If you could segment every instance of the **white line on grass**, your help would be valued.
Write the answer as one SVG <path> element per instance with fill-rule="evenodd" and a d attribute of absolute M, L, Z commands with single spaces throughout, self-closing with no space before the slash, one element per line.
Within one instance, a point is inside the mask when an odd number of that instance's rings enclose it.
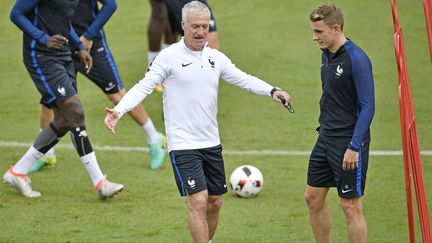
<path fill-rule="evenodd" d="M 224 150 L 223 154 L 232 155 L 279 155 L 302 156 L 310 155 L 310 151 L 294 150 Z M 105 146 L 97 145 L 93 145 L 93 149 L 101 151 L 119 151 L 117 152 L 125 151 L 123 152 L 137 151 L 148 152 L 148 149 L 144 147 L 131 147 L 113 146 L 103 145 Z M 374 150 L 370 151 L 370 155 L 381 156 L 401 156 L 403 155 L 402 151 L 398 150 Z M 0 147 L 28 147 L 32 144 L 26 143 L 14 141 L 4 141 L 0 140 Z M 55 148 L 70 149 L 75 149 L 71 144 L 66 145 L 64 144 L 57 144 Z M 426 151 L 421 151 L 421 155 L 428 156 L 432 155 L 432 150 L 424 150 Z"/>

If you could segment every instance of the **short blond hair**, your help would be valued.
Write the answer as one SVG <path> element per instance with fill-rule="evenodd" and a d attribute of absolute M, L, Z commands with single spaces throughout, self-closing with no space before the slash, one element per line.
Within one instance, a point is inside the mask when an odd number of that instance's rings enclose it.
<path fill-rule="evenodd" d="M 322 21 L 329 26 L 333 26 L 333 25 L 337 24 L 341 26 L 341 30 L 343 30 L 344 20 L 342 10 L 333 3 L 325 3 L 318 7 L 318 8 L 314 9 L 310 15 L 310 20 L 313 22 Z"/>

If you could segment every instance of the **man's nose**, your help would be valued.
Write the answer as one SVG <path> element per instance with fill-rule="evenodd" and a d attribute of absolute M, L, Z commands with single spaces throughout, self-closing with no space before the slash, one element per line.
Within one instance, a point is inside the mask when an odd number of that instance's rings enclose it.
<path fill-rule="evenodd" d="M 205 27 L 199 27 L 197 31 L 199 34 L 205 34 L 203 33 L 207 30 L 206 29 Z"/>

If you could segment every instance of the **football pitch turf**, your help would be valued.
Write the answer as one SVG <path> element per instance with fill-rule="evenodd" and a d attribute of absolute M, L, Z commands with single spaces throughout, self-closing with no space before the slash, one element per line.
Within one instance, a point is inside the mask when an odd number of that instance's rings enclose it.
<path fill-rule="evenodd" d="M 238 165 L 251 164 L 260 169 L 264 176 L 264 188 L 256 199 L 239 199 L 230 192 L 226 194 L 214 242 L 314 242 L 304 199 L 308 155 L 276 154 L 248 154 L 243 151 L 310 151 L 315 141 L 321 85 L 319 71 L 321 52 L 316 43 L 311 42 L 312 34 L 309 25 L 309 13 L 322 1 L 298 0 L 284 1 L 240 0 L 232 1 L 210 0 L 217 21 L 222 51 L 241 69 L 288 91 L 293 98 L 292 102 L 296 112 L 291 114 L 267 97 L 255 96 L 221 81 L 219 100 L 219 122 L 223 150 L 238 152 L 224 154 L 227 178 Z M 169 158 L 159 171 L 149 171 L 150 156 L 143 151 L 119 151 L 112 149 L 97 149 L 96 153 L 101 167 L 108 179 L 124 184 L 126 189 L 112 200 L 100 202 L 75 151 L 69 148 L 71 143 L 68 135 L 63 138 L 57 151 L 58 165 L 31 175 L 34 189 L 42 192 L 42 197 L 35 199 L 24 198 L 6 186 L 0 184 L 0 242 L 192 242 L 187 225 L 187 210 L 185 200 L 178 195 Z M 375 81 L 376 111 L 371 130 L 372 138 L 371 151 L 401 151 L 401 144 L 397 76 L 393 45 L 393 29 L 390 1 L 357 1 L 334 1 L 343 9 L 345 17 L 345 33 L 368 54 L 372 62 Z M 38 123 L 39 96 L 22 63 L 22 32 L 9 21 L 9 13 L 15 1 L 3 0 L 0 9 L 0 92 L 3 103 L 0 107 L 0 175 L 20 158 L 27 148 L 19 145 L 32 143 L 39 130 Z M 404 177 L 402 156 L 372 155 L 370 161 L 363 205 L 369 231 L 368 242 L 409 242 L 408 235 Z M 430 98 L 432 69 L 428 49 L 422 1 L 398 0 L 400 22 L 403 31 L 421 149 L 430 151 L 432 142 Z M 148 1 L 130 0 L 118 0 L 118 9 L 105 28 L 109 45 L 126 88 L 130 87 L 144 75 L 146 69 L 147 49 L 147 26 L 150 8 Z M 79 76 L 78 89 L 86 114 L 86 125 L 93 145 L 120 147 L 146 147 L 145 135 L 130 118 L 124 117 L 119 124 L 116 135 L 110 135 L 103 125 L 104 108 L 112 106 L 98 88 L 83 77 Z M 333 242 L 346 242 L 346 226 L 335 189 L 329 192 L 328 203 L 333 215 Z M 163 131 L 161 95 L 154 92 L 143 103 L 157 128 Z M 422 159 L 430 215 L 432 210 L 432 156 L 424 155 Z M 417 240 L 421 241 L 420 227 L 416 223 Z"/>

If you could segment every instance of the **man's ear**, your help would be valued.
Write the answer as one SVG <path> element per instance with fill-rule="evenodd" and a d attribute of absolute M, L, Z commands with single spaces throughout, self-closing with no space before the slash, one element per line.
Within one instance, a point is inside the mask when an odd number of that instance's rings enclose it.
<path fill-rule="evenodd" d="M 184 20 L 181 21 L 181 26 L 184 32 L 185 29 L 185 26 L 186 24 Z"/>
<path fill-rule="evenodd" d="M 333 25 L 332 29 L 336 32 L 342 32 L 342 29 L 340 25 L 338 24 L 334 24 L 336 25 Z"/>

